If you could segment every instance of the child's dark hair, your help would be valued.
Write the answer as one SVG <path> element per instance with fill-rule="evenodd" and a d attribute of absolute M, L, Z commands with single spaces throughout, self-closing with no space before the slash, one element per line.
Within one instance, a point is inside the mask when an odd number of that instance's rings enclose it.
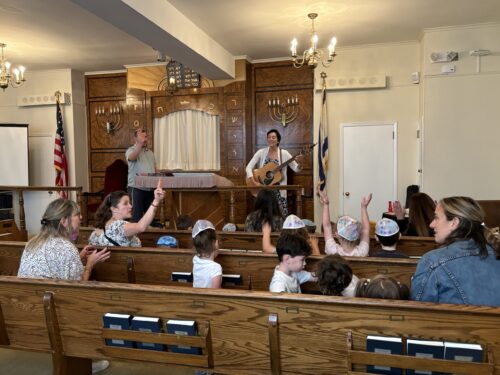
<path fill-rule="evenodd" d="M 108 194 L 98 208 L 96 212 L 95 219 L 96 217 L 95 227 L 99 229 L 104 229 L 107 222 L 112 216 L 111 207 L 116 207 L 120 201 L 123 196 L 129 196 L 125 191 L 118 190 L 120 191 L 115 191 Z"/>
<path fill-rule="evenodd" d="M 287 233 L 282 233 L 279 238 L 276 246 L 276 250 L 280 263 L 283 259 L 283 255 L 290 255 L 291 257 L 300 256 L 308 256 L 312 253 L 312 249 L 307 239 L 301 235 L 297 234 Z"/>
<path fill-rule="evenodd" d="M 371 298 L 406 300 L 409 298 L 409 288 L 404 284 L 399 282 L 391 277 L 382 275 L 378 275 L 371 279 L 360 279 L 356 288 L 356 297 Z"/>
<path fill-rule="evenodd" d="M 181 230 L 187 230 L 193 227 L 194 223 L 194 222 L 193 218 L 189 215 L 184 214 L 177 216 L 176 223 L 176 229 Z"/>
<path fill-rule="evenodd" d="M 217 239 L 215 230 L 209 228 L 204 230 L 198 234 L 193 238 L 193 242 L 196 252 L 200 256 L 209 256 L 217 249 L 216 244 Z"/>
<path fill-rule="evenodd" d="M 397 232 L 396 234 L 389 236 L 385 236 L 377 235 L 376 233 L 376 236 L 381 245 L 386 246 L 392 246 L 396 245 L 399 240 L 400 236 L 400 232 Z"/>
<path fill-rule="evenodd" d="M 351 268 L 345 260 L 337 254 L 325 256 L 320 262 L 317 263 L 316 270 L 316 275 L 318 278 L 318 284 L 321 292 L 326 295 L 340 296 L 345 288 L 348 287 L 352 280 L 353 273 Z"/>

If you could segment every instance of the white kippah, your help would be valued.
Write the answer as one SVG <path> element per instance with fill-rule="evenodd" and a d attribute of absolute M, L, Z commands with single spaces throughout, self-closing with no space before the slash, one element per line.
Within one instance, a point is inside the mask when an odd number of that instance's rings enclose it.
<path fill-rule="evenodd" d="M 215 228 L 211 222 L 207 220 L 205 220 L 201 219 L 203 220 L 197 220 L 192 230 L 192 238 L 194 238 L 200 233 L 205 230 L 210 229 L 216 230 L 215 229 Z"/>
<path fill-rule="evenodd" d="M 304 228 L 305 226 L 304 222 L 298 217 L 292 214 L 288 216 L 287 217 L 283 225 L 283 229 L 295 229 Z"/>

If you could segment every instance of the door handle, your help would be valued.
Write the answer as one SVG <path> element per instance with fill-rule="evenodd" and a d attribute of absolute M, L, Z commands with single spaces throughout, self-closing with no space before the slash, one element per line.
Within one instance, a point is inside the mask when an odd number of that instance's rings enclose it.
<path fill-rule="evenodd" d="M 347 197 L 351 196 L 350 195 L 350 192 L 346 192 L 343 194 Z"/>

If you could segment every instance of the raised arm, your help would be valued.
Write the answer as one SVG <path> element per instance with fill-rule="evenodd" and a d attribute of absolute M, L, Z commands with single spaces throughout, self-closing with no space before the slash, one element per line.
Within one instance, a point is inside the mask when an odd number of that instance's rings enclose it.
<path fill-rule="evenodd" d="M 266 253 L 274 253 L 276 252 L 276 248 L 272 245 L 271 240 L 271 233 L 272 229 L 270 224 L 268 223 L 263 223 L 262 226 L 262 231 L 263 235 L 262 240 L 262 244 L 263 252 Z"/>
<path fill-rule="evenodd" d="M 362 198 L 361 203 L 361 222 L 362 226 L 361 227 L 361 241 L 368 243 L 369 243 L 369 239 L 370 225 L 368 211 L 368 205 L 370 204 L 372 197 L 372 193 L 371 193 L 365 197 Z"/>
<path fill-rule="evenodd" d="M 324 238 L 325 242 L 333 238 L 333 234 L 329 210 L 329 200 L 327 195 L 326 190 L 320 191 L 318 187 L 318 194 L 320 198 L 320 203 L 324 204 L 323 205 L 322 221 Z"/>
<path fill-rule="evenodd" d="M 154 192 L 154 199 L 152 203 L 146 212 L 140 220 L 136 223 L 126 223 L 124 226 L 124 232 L 125 236 L 130 237 L 137 234 L 145 231 L 151 223 L 155 217 L 156 211 L 159 205 L 164 199 L 164 192 L 162 186 L 162 181 L 163 180 L 159 179 L 157 187 Z"/>

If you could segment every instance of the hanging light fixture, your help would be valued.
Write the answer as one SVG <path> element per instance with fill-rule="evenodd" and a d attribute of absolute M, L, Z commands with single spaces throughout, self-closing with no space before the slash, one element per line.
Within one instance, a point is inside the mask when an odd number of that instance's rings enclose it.
<path fill-rule="evenodd" d="M 24 76 L 25 68 L 24 66 L 20 66 L 12 70 L 12 75 L 11 72 L 11 66 L 10 62 L 6 61 L 4 54 L 4 49 L 7 45 L 3 43 L 0 43 L 1 52 L 0 67 L 0 87 L 5 91 L 9 84 L 13 87 L 17 87 L 23 84 L 26 80 Z"/>
<path fill-rule="evenodd" d="M 325 54 L 323 50 L 317 50 L 318 36 L 314 27 L 314 21 L 318 15 L 317 13 L 311 13 L 307 15 L 311 20 L 312 24 L 311 33 L 311 44 L 310 48 L 305 50 L 301 59 L 297 59 L 297 40 L 295 37 L 291 42 L 291 53 L 293 61 L 293 65 L 295 68 L 299 68 L 305 65 L 313 69 L 317 67 L 318 63 L 321 61 L 322 65 L 325 67 L 329 66 L 333 61 L 336 55 L 335 48 L 337 41 L 336 37 L 333 37 L 328 47 L 328 57 L 325 62 Z"/>

